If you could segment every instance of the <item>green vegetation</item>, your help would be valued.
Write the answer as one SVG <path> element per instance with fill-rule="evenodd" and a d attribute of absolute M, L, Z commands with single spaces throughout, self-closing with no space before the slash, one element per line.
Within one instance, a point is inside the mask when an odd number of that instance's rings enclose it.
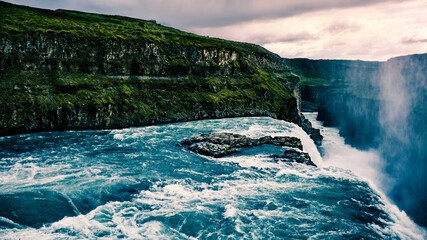
<path fill-rule="evenodd" d="M 292 72 L 300 77 L 300 86 L 304 88 L 323 88 L 323 91 L 333 94 L 350 94 L 362 98 L 372 99 L 378 97 L 378 86 L 373 85 L 372 79 L 378 79 L 381 63 L 379 62 L 356 61 L 348 60 L 314 60 L 301 58 L 299 59 L 285 59 L 285 62 L 289 67 Z"/>
<path fill-rule="evenodd" d="M 297 85 L 298 79 L 290 73 L 280 57 L 256 45 L 200 36 L 157 24 L 153 21 L 147 21 L 125 17 L 60 10 L 52 11 L 21 6 L 0 2 L 0 42 L 5 46 L 0 51 L 0 135 L 34 131 L 77 129 L 117 128 L 169 122 L 222 117 L 268 115 L 295 122 L 300 121 L 295 98 L 291 93 Z"/>
<path fill-rule="evenodd" d="M 264 54 L 272 54 L 263 48 L 254 44 L 234 42 L 215 38 L 211 38 L 185 32 L 158 24 L 153 21 L 149 21 L 126 17 L 97 14 L 65 10 L 53 10 L 40 9 L 0 2 L 0 34 L 11 36 L 23 36 L 26 34 L 42 34 L 67 35 L 75 37 L 86 38 L 108 39 L 132 41 L 144 41 L 168 45 L 177 45 L 214 48 L 225 48 L 241 52 L 256 52 Z"/>
<path fill-rule="evenodd" d="M 1 81 L 0 110 L 0 126 L 8 126 L 13 125 L 17 122 L 26 123 L 28 113 L 33 112 L 40 114 L 56 113 L 58 109 L 69 111 L 98 114 L 103 114 L 113 122 L 120 122 L 123 118 L 137 121 L 142 119 L 151 120 L 173 116 L 183 116 L 197 112 L 208 112 L 234 110 L 249 111 L 253 109 L 262 109 L 271 113 L 283 111 L 285 102 L 293 99 L 286 89 L 269 74 L 265 73 L 261 75 L 255 74 L 247 78 L 218 78 L 214 77 L 202 78 L 193 76 L 183 79 L 172 78 L 166 79 L 142 79 L 137 77 L 123 78 L 109 77 L 101 75 L 92 75 L 80 73 L 75 74 L 46 72 L 26 72 L 8 71 L 0 74 L 0 78 L 8 81 Z"/>

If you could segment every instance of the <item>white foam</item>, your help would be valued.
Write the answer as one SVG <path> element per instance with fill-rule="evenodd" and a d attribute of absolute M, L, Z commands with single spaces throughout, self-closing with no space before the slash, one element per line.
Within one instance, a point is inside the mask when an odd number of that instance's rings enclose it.
<path fill-rule="evenodd" d="M 113 137 L 114 139 L 119 140 L 124 140 L 124 138 L 125 134 L 123 133 L 116 133 L 118 134 L 114 134 Z"/>
<path fill-rule="evenodd" d="M 280 177 L 286 175 L 293 175 L 298 176 L 304 178 L 314 178 L 314 177 L 297 170 L 298 169 L 287 168 L 283 168 L 285 169 L 281 169 L 278 173 L 277 171 L 276 177 Z"/>
<path fill-rule="evenodd" d="M 227 218 L 233 218 L 237 216 L 237 214 L 238 210 L 234 207 L 231 205 L 227 205 L 226 208 L 226 212 L 225 210 L 224 217 Z"/>
<path fill-rule="evenodd" d="M 239 164 L 242 167 L 246 168 L 255 167 L 260 169 L 271 168 L 277 168 L 279 167 L 277 163 L 271 161 L 271 159 L 269 156 L 262 154 L 258 155 L 250 156 L 235 156 L 225 157 L 218 159 L 214 158 L 210 158 L 216 161 L 235 163 Z"/>
<path fill-rule="evenodd" d="M 402 239 L 416 239 L 422 240 L 427 239 L 427 231 L 413 222 L 405 212 L 401 210 L 393 203 L 391 201 L 385 194 L 379 191 L 376 187 L 371 185 L 372 187 L 377 193 L 381 197 L 380 200 L 383 204 L 382 208 L 388 213 L 392 221 L 388 223 L 388 227 L 384 230 L 396 235 Z"/>
<path fill-rule="evenodd" d="M 386 182 L 390 183 L 393 179 L 388 179 L 385 174 L 381 171 L 384 167 L 383 162 L 379 153 L 372 149 L 365 151 L 356 149 L 345 143 L 344 139 L 339 134 L 338 129 L 323 126 L 316 119 L 317 113 L 304 114 L 313 124 L 313 126 L 319 128 L 324 138 L 322 147 L 324 150 L 324 166 L 335 167 L 349 170 L 355 173 L 358 177 L 367 182 L 370 186 L 379 196 L 384 205 L 384 211 L 389 214 L 393 221 L 389 224 L 387 229 L 378 230 L 382 235 L 381 231 L 388 231 L 389 234 L 397 234 L 399 238 L 406 239 L 427 239 L 427 232 L 412 221 L 404 211 L 399 210 L 397 206 L 390 201 L 383 192 L 387 192 Z"/>
<path fill-rule="evenodd" d="M 18 162 L 11 168 L 7 171 L 0 172 L 0 184 L 9 185 L 22 185 L 43 184 L 59 181 L 65 178 L 65 175 L 56 175 L 51 173 L 59 172 L 65 167 L 69 167 L 69 165 L 54 164 L 46 166 L 41 166 L 36 163 L 22 163 Z"/>
<path fill-rule="evenodd" d="M 180 197 L 189 197 L 193 194 L 191 190 L 187 188 L 186 189 L 183 185 L 175 184 L 170 184 L 172 185 L 168 185 L 163 188 L 164 192 L 168 195 Z"/>
<path fill-rule="evenodd" d="M 356 149 L 345 143 L 344 138 L 339 135 L 339 130 L 335 128 L 321 126 L 321 124 L 316 120 L 317 114 L 311 114 L 305 115 L 313 124 L 321 130 L 321 133 L 324 137 L 322 148 L 324 150 L 323 163 L 325 167 L 337 167 L 350 170 L 363 179 L 370 181 L 377 186 L 383 187 L 382 182 L 391 181 L 391 179 L 387 179 L 380 169 L 383 169 L 383 162 L 378 152 L 373 149 L 367 150 L 365 151 Z"/>

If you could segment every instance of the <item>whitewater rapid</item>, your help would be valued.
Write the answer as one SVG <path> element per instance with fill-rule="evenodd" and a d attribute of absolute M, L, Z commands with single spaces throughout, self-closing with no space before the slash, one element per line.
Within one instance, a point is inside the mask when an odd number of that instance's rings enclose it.
<path fill-rule="evenodd" d="M 0 208 L 4 213 L 27 214 L 40 214 L 38 219 L 47 223 L 39 224 L 30 218 L 4 214 L 0 218 L 0 239 L 237 239 L 340 239 L 347 238 L 382 239 L 425 239 L 425 231 L 415 224 L 382 194 L 380 184 L 382 179 L 377 165 L 376 153 L 371 151 L 359 151 L 346 145 L 335 129 L 320 127 L 325 139 L 321 150 L 323 158 L 314 143 L 302 129 L 294 124 L 266 117 L 251 117 L 196 121 L 117 130 L 93 131 L 76 131 L 27 134 L 0 138 L 0 202 L 11 204 Z M 319 168 L 298 164 L 276 163 L 270 156 L 284 151 L 283 147 L 265 145 L 244 150 L 240 153 L 219 159 L 198 155 L 184 149 L 178 144 L 183 139 L 209 132 L 228 132 L 242 134 L 252 138 L 267 136 L 295 136 L 302 140 L 304 151 L 308 153 Z M 40 199 L 56 203 L 54 211 L 50 212 Z M 307 114 L 316 125 L 315 115 Z"/>
<path fill-rule="evenodd" d="M 320 148 L 323 154 L 323 166 L 336 167 L 349 170 L 365 181 L 380 195 L 382 200 L 395 220 L 398 224 L 394 225 L 395 230 L 398 231 L 406 232 L 409 239 L 413 238 L 423 239 L 427 239 L 427 233 L 425 229 L 417 225 L 408 217 L 406 213 L 400 210 L 384 193 L 390 190 L 390 185 L 392 185 L 393 179 L 391 179 L 384 173 L 385 163 L 380 154 L 376 149 L 362 150 L 357 149 L 345 143 L 345 139 L 341 137 L 337 128 L 323 126 L 321 122 L 316 120 L 317 118 L 317 113 L 304 113 L 304 116 L 312 122 L 313 127 L 319 129 L 324 139 Z"/>

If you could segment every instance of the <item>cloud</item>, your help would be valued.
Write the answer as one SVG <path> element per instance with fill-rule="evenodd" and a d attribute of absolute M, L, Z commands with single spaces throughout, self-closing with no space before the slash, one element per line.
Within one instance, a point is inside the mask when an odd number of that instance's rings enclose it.
<path fill-rule="evenodd" d="M 354 24 L 347 22 L 335 22 L 326 27 L 325 30 L 326 31 L 332 34 L 347 32 L 356 32 L 362 29 L 361 28 L 359 25 L 352 23 Z"/>
<path fill-rule="evenodd" d="M 399 2 L 403 0 L 348 0 L 344 1 L 340 0 L 292 0 L 288 1 L 278 0 L 271 0 L 267 1 L 261 0 L 175 0 L 123 0 L 119 1 L 111 0 L 64 0 L 60 1 L 46 0 L 8 0 L 10 2 L 53 9 L 56 8 L 66 8 L 85 11 L 101 12 L 111 14 L 117 14 L 136 17 L 144 19 L 155 19 L 160 22 L 164 22 L 171 26 L 185 28 L 185 29 L 197 27 L 214 27 L 231 25 L 251 21 L 273 19 L 294 16 L 303 13 L 314 11 L 334 8 L 335 9 L 370 5 L 381 2 Z"/>
<path fill-rule="evenodd" d="M 264 35 L 263 34 L 262 42 L 260 41 L 258 41 L 260 45 L 266 44 L 279 42 L 298 43 L 309 40 L 315 40 L 319 38 L 307 32 L 299 32 L 301 33 L 291 34 L 293 33 L 288 33 L 284 35 L 276 37 L 268 37 Z"/>
<path fill-rule="evenodd" d="M 403 39 L 401 42 L 401 43 L 406 44 L 412 44 L 423 43 L 427 43 L 427 38 L 423 39 L 421 39 L 410 37 L 412 38 L 407 39 Z"/>
<path fill-rule="evenodd" d="M 194 28 L 197 33 L 239 41 L 250 42 L 259 44 L 283 57 L 305 57 L 317 59 L 351 59 L 374 60 L 385 60 L 395 56 L 427 52 L 427 16 L 425 12 L 427 4 L 424 0 L 414 0 L 405 2 L 385 3 L 378 3 L 373 5 L 354 7 L 342 9 L 327 9 L 309 12 L 289 17 L 270 20 L 247 22 L 224 27 L 208 28 Z"/>
<path fill-rule="evenodd" d="M 373 60 L 384 60 L 399 55 L 427 52 L 427 16 L 425 12 L 427 8 L 427 2 L 423 0 L 272 0 L 173 0 L 72 0 L 6 0 L 9 2 L 45 8 L 56 9 L 58 8 L 128 16 L 145 19 L 154 19 L 160 23 L 198 34 L 238 41 L 248 42 L 259 44 L 283 57 L 331 58 Z"/>
<path fill-rule="evenodd" d="M 297 33 L 285 33 L 273 34 L 259 33 L 253 34 L 249 33 L 246 37 L 247 40 L 256 44 L 261 45 L 276 43 L 300 43 L 306 41 L 315 40 L 319 38 L 307 32 L 299 32 Z"/>

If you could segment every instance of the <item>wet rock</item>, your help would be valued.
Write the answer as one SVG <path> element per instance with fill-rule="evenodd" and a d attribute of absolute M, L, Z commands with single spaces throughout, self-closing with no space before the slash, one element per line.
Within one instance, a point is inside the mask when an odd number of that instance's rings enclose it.
<path fill-rule="evenodd" d="M 258 146 L 265 144 L 270 144 L 278 146 L 284 146 L 288 147 L 297 148 L 301 150 L 303 149 L 301 141 L 297 137 L 279 136 L 274 137 L 268 136 L 262 137 L 257 139 L 253 139 L 243 135 L 228 133 L 212 133 L 208 134 L 205 134 L 188 139 L 183 140 L 180 145 L 186 146 L 191 151 L 208 156 L 219 157 L 227 156 L 234 153 L 238 152 L 241 148 Z"/>
<path fill-rule="evenodd" d="M 250 147 L 257 146 L 265 144 L 272 144 L 278 146 L 284 146 L 296 148 L 301 149 L 303 148 L 300 139 L 296 138 L 297 137 L 279 136 L 274 137 L 268 136 L 262 137 L 258 139 L 253 139 L 243 135 L 230 133 L 211 133 L 209 134 L 204 134 L 189 139 L 185 139 L 182 143 L 182 145 L 190 145 L 194 143 L 201 142 L 208 142 L 216 144 L 223 144 L 230 145 L 231 148 L 235 148 Z"/>
<path fill-rule="evenodd" d="M 285 150 L 284 154 L 280 156 L 276 155 L 271 156 L 277 161 L 286 162 L 293 162 L 305 164 L 311 166 L 313 166 L 317 167 L 311 160 L 311 159 L 308 153 L 302 152 L 292 149 L 287 149 L 289 150 Z"/>
<path fill-rule="evenodd" d="M 230 145 L 224 144 L 217 144 L 209 142 L 199 142 L 193 144 L 188 147 L 189 150 L 203 155 L 216 157 L 216 158 L 225 156 L 238 152 L 238 149 L 234 148 L 233 149 Z"/>
<path fill-rule="evenodd" d="M 214 144 L 223 145 L 227 145 L 231 148 L 236 147 L 247 147 L 254 146 L 253 141 L 253 139 L 249 138 L 246 136 L 237 134 L 227 133 L 211 133 L 209 134 L 204 134 L 188 139 L 186 139 L 182 141 L 182 145 L 191 145 L 195 143 L 206 142 L 208 142 Z"/>
<path fill-rule="evenodd" d="M 290 147 L 297 148 L 301 150 L 303 149 L 302 143 L 301 143 L 300 139 L 296 138 L 297 137 L 279 136 L 274 137 L 266 136 L 256 140 L 254 141 L 259 144 L 256 145 L 269 144 L 270 144 L 278 146 L 285 146 Z"/>
<path fill-rule="evenodd" d="M 310 137 L 314 141 L 316 145 L 321 145 L 323 138 L 324 137 L 320 134 L 320 130 L 312 127 L 312 125 L 308 119 L 307 119 L 302 115 L 300 119 L 299 125 Z"/>

